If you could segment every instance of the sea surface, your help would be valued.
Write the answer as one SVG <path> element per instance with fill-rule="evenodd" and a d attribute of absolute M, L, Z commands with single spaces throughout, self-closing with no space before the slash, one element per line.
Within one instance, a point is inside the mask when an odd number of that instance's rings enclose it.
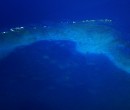
<path fill-rule="evenodd" d="M 0 110 L 130 110 L 130 16 L 129 14 L 130 10 L 130 0 L 62 0 L 1 0 L 0 3 L 0 72 Z"/>

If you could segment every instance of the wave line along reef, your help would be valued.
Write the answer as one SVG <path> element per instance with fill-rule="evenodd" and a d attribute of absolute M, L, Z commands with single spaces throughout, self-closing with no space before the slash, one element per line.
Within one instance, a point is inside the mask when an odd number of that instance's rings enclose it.
<path fill-rule="evenodd" d="M 24 27 L 20 27 L 12 28 L 8 31 L 2 32 L 0 34 L 0 59 L 4 58 L 5 57 L 11 53 L 14 49 L 20 46 L 25 46 L 41 40 L 54 40 L 52 41 L 59 40 L 67 40 L 72 41 L 76 43 L 76 50 L 81 53 L 84 54 L 90 53 L 99 54 L 103 54 L 107 56 L 117 67 L 128 73 L 130 73 L 130 50 L 128 47 L 130 46 L 130 42 L 125 41 L 120 37 L 121 33 L 116 30 L 112 24 L 112 20 L 106 19 L 102 20 L 85 20 L 78 22 L 72 21 L 74 22 L 68 22 L 60 23 L 54 26 L 48 26 L 30 27 L 28 28 Z"/>

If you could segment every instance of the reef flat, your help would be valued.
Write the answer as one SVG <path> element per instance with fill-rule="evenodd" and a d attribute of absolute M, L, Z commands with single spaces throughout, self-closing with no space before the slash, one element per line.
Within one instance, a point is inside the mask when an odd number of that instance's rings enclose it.
<path fill-rule="evenodd" d="M 56 25 L 52 26 L 44 26 L 46 25 L 40 26 L 34 26 L 26 28 L 27 27 L 20 27 L 12 28 L 8 31 L 1 32 L 0 35 L 0 59 L 1 59 L 8 55 L 16 48 L 20 46 L 24 46 L 29 45 L 35 42 L 43 40 L 50 40 L 54 41 L 61 40 L 65 40 L 72 41 L 76 43 L 76 47 L 75 47 L 77 51 L 85 55 L 89 53 L 99 54 L 103 54 L 109 58 L 117 67 L 123 70 L 128 73 L 130 73 L 130 50 L 129 48 L 130 44 L 128 41 L 124 41 L 121 37 L 122 37 L 120 33 L 112 24 L 112 20 L 106 19 L 102 20 L 85 20 L 76 22 L 76 21 L 60 23 Z"/>

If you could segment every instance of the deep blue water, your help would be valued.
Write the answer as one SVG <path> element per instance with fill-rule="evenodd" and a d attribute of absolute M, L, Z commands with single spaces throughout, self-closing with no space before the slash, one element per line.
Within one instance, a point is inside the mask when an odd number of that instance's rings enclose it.
<path fill-rule="evenodd" d="M 5 28 L 14 26 L 23 25 L 40 23 L 50 22 L 57 22 L 70 20 L 70 21 L 74 20 L 93 19 L 102 19 L 106 18 L 111 19 L 126 27 L 130 25 L 129 20 L 130 19 L 129 12 L 130 9 L 129 8 L 130 1 L 128 0 L 117 0 L 119 1 L 113 0 L 67 0 L 21 0 L 20 1 L 14 0 L 1 0 L 0 3 L 0 11 L 1 15 L 0 22 L 1 25 L 0 26 L 1 28 L 5 27 Z"/>
<path fill-rule="evenodd" d="M 130 102 L 130 80 L 129 75 L 125 73 L 117 68 L 110 62 L 108 58 L 102 55 L 94 55 L 92 54 L 85 56 L 75 51 L 75 44 L 72 42 L 63 41 L 57 42 L 53 42 L 41 41 L 26 47 L 21 47 L 17 49 L 5 59 L 2 60 L 0 64 L 1 77 L 0 82 L 1 80 L 0 88 L 1 86 L 0 99 L 0 104 L 1 104 L 0 108 L 3 110 L 29 110 L 27 109 L 36 110 L 95 110 L 129 110 L 130 106 L 129 104 Z"/>
<path fill-rule="evenodd" d="M 0 62 L 0 110 L 130 110 L 130 75 L 121 70 L 114 66 L 114 65 L 106 56 L 102 55 L 89 54 L 86 56 L 80 53 L 75 50 L 75 45 L 73 42 L 63 41 L 56 42 L 46 41 L 41 41 L 28 46 L 23 47 L 19 47 L 14 51 L 7 57 Z M 121 1 L 103 0 L 61 0 L 54 0 L 56 1 L 48 0 L 24 0 L 20 1 L 16 0 L 5 0 L 0 2 L 0 11 L 1 15 L 0 20 L 0 29 L 5 29 L 11 27 L 28 25 L 40 23 L 46 24 L 50 24 L 53 22 L 68 21 L 88 19 L 101 19 L 106 18 L 111 19 L 116 22 L 121 30 L 125 31 L 126 33 L 129 32 L 130 21 L 129 8 L 130 1 L 128 0 Z M 129 40 L 129 36 L 127 39 Z"/>

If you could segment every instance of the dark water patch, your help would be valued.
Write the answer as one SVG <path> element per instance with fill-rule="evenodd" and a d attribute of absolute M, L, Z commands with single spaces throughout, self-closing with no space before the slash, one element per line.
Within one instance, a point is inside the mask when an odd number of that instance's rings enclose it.
<path fill-rule="evenodd" d="M 54 42 L 50 41 L 43 41 L 36 43 L 29 46 L 19 48 L 15 50 L 12 54 L 2 61 L 0 63 L 0 85 L 1 89 L 0 94 L 1 109 L 11 110 L 9 109 L 18 110 L 24 110 L 28 109 L 35 110 L 39 109 L 40 110 L 44 109 L 47 110 L 94 110 L 98 109 L 103 110 L 113 110 L 117 109 L 120 110 L 124 109 L 127 110 L 130 108 L 129 104 L 130 94 L 129 96 L 130 90 L 130 81 L 129 75 L 118 69 L 109 61 L 106 56 L 102 55 L 90 54 L 84 55 L 76 52 L 74 43 L 65 41 Z"/>

